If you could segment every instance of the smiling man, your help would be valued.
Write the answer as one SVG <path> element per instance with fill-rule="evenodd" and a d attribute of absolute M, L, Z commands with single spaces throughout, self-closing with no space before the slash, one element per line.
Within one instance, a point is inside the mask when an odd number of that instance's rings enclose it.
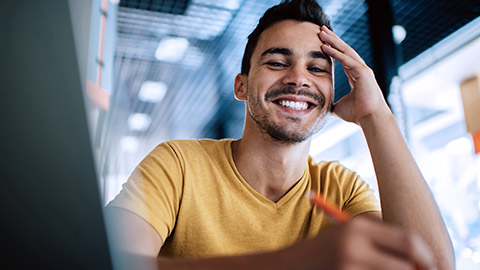
<path fill-rule="evenodd" d="M 234 96 L 245 103 L 246 115 L 243 136 L 238 140 L 176 140 L 160 144 L 139 164 L 119 194 L 107 207 L 113 246 L 120 251 L 122 261 L 118 266 L 127 268 L 180 269 L 412 269 L 418 266 L 423 268 L 453 269 L 453 255 L 449 237 L 432 196 L 407 147 L 370 69 L 355 51 L 331 31 L 330 23 L 316 1 L 286 1 L 268 10 L 249 37 L 242 64 L 242 72 L 235 77 Z M 328 113 L 359 125 L 365 134 L 377 175 L 382 209 L 376 202 L 369 187 L 353 172 L 335 162 L 314 162 L 308 154 L 312 134 L 320 130 Z M 312 206 L 306 197 L 312 191 L 321 193 L 353 218 L 342 224 L 335 224 L 321 211 Z M 333 58 L 339 61 L 348 77 L 352 91 L 333 105 Z"/>

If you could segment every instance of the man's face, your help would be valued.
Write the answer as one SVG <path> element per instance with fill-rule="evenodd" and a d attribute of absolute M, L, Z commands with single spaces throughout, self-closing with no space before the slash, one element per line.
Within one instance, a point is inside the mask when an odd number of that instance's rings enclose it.
<path fill-rule="evenodd" d="M 331 107 L 333 98 L 332 68 L 331 59 L 321 51 L 322 42 L 318 36 L 320 29 L 318 25 L 308 22 L 299 22 L 292 20 L 284 20 L 276 23 L 265 30 L 261 35 L 251 59 L 251 67 L 248 76 L 241 75 L 247 91 L 243 97 L 237 94 L 238 99 L 246 100 L 247 110 L 251 118 L 261 130 L 275 140 L 290 143 L 302 142 L 307 139 L 321 128 L 325 118 Z"/>

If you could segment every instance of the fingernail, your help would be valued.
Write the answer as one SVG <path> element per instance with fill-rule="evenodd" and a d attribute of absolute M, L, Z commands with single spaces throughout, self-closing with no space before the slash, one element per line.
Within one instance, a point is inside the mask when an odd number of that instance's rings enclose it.
<path fill-rule="evenodd" d="M 321 45 L 323 50 L 326 50 L 324 49 L 328 50 L 332 47 L 328 44 L 325 43 Z"/>

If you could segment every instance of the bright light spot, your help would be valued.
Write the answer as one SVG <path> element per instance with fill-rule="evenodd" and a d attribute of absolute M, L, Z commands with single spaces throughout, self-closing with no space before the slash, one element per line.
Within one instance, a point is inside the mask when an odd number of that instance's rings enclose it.
<path fill-rule="evenodd" d="M 239 0 L 194 0 L 194 3 L 197 4 L 209 5 L 212 6 L 224 8 L 231 10 L 235 10 L 239 8 L 240 5 Z"/>
<path fill-rule="evenodd" d="M 231 10 L 235 10 L 239 8 L 239 1 L 237 0 L 225 0 L 224 3 L 224 7 Z"/>
<path fill-rule="evenodd" d="M 397 44 L 401 44 L 402 42 L 405 38 L 407 34 L 407 32 L 405 28 L 403 26 L 399 25 L 395 25 L 392 27 L 392 31 L 394 42 Z"/>
<path fill-rule="evenodd" d="M 137 151 L 139 143 L 137 138 L 133 136 L 125 136 L 121 138 L 120 143 L 120 144 L 122 151 L 130 153 L 133 153 Z"/>
<path fill-rule="evenodd" d="M 480 252 L 474 252 L 472 256 L 472 258 L 473 262 L 478 263 L 480 263 Z"/>
<path fill-rule="evenodd" d="M 131 115 L 130 115 L 128 119 L 128 125 L 131 130 L 138 131 L 145 131 L 149 127 L 151 122 L 151 118 L 149 115 L 141 113 L 135 113 Z"/>
<path fill-rule="evenodd" d="M 471 257 L 473 253 L 472 249 L 468 248 L 465 248 L 462 253 L 462 256 L 466 258 L 471 258 Z"/>
<path fill-rule="evenodd" d="M 467 154 L 471 152 L 473 148 L 472 142 L 467 138 L 466 137 L 462 137 L 460 138 L 459 138 L 449 142 L 446 147 L 446 150 L 451 154 L 463 155 Z"/>
<path fill-rule="evenodd" d="M 142 85 L 139 92 L 139 99 L 142 101 L 147 102 L 158 103 L 163 99 L 165 95 L 167 90 L 167 86 L 165 83 L 161 82 L 145 81 Z"/>
<path fill-rule="evenodd" d="M 347 122 L 342 121 L 328 129 L 325 130 L 313 137 L 311 145 L 309 154 L 313 157 L 328 149 L 330 147 L 340 142 L 348 137 L 353 135 L 357 132 L 362 132 L 359 126 L 355 124 Z"/>
<path fill-rule="evenodd" d="M 104 182 L 106 186 L 105 187 L 105 201 L 104 199 L 105 205 L 115 198 L 116 195 L 121 191 L 122 187 L 122 186 L 128 179 L 129 175 L 127 174 L 116 174 L 110 173 L 105 177 L 105 181 Z"/>
<path fill-rule="evenodd" d="M 171 63 L 175 63 L 182 59 L 189 45 L 189 41 L 185 38 L 179 37 L 166 37 L 161 40 L 155 53 L 155 58 L 160 61 L 170 62 Z"/>
<path fill-rule="evenodd" d="M 121 0 L 110 0 L 111 3 L 115 5 L 118 5 L 120 1 Z"/>

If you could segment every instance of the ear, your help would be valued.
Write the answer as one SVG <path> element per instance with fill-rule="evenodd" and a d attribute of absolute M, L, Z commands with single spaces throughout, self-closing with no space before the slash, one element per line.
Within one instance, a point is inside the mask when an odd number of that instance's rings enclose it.
<path fill-rule="evenodd" d="M 247 94 L 247 76 L 243 74 L 237 74 L 235 78 L 234 87 L 235 98 L 238 100 L 242 101 L 246 100 Z"/>

